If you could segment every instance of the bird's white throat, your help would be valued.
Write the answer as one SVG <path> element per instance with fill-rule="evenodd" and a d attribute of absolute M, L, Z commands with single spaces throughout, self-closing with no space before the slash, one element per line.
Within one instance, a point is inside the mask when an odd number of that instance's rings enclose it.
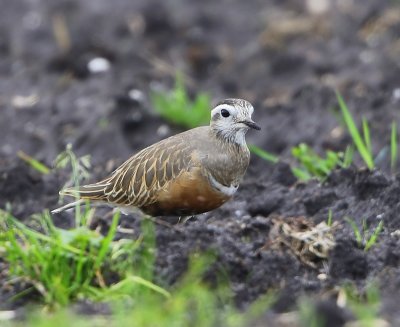
<path fill-rule="evenodd" d="M 210 181 L 213 187 L 225 195 L 230 197 L 231 196 L 237 191 L 238 187 L 238 185 L 230 185 L 229 187 L 224 185 L 220 183 L 210 174 L 209 175 Z"/>
<path fill-rule="evenodd" d="M 225 141 L 231 143 L 235 143 L 240 146 L 247 146 L 245 137 L 246 135 L 247 130 L 245 129 L 234 130 L 232 129 L 220 129 L 217 133 L 217 135 Z"/>

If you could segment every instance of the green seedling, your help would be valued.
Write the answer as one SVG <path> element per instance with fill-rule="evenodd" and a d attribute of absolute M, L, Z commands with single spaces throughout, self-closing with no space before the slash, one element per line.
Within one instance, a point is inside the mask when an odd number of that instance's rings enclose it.
<path fill-rule="evenodd" d="M 351 285 L 347 285 L 343 287 L 340 291 L 344 294 L 343 298 L 344 298 L 346 302 L 346 306 L 350 309 L 356 318 L 358 325 L 362 327 L 374 327 L 380 325 L 379 313 L 381 305 L 381 301 L 379 291 L 376 285 L 370 282 L 366 287 L 362 295 L 355 286 Z"/>
<path fill-rule="evenodd" d="M 88 169 L 91 169 L 90 156 L 88 155 L 81 157 L 77 157 L 77 155 L 73 152 L 71 144 L 68 144 L 65 150 L 58 155 L 55 160 L 54 163 L 55 168 L 64 169 L 71 165 L 71 176 L 69 180 L 64 187 L 71 186 L 79 187 L 79 183 L 83 180 L 89 178 L 90 176 Z"/>
<path fill-rule="evenodd" d="M 327 226 L 331 227 L 333 223 L 333 216 L 332 209 L 329 209 L 328 212 Z"/>
<path fill-rule="evenodd" d="M 18 151 L 17 156 L 29 165 L 34 169 L 39 172 L 43 174 L 47 174 L 50 172 L 50 168 L 49 168 L 45 165 L 22 151 Z"/>
<path fill-rule="evenodd" d="M 397 126 L 395 122 L 392 122 L 391 135 L 391 169 L 393 173 L 395 169 L 397 164 L 398 151 L 397 142 Z"/>
<path fill-rule="evenodd" d="M 153 108 L 159 113 L 162 118 L 173 124 L 186 128 L 192 128 L 209 124 L 210 116 L 210 98 L 207 94 L 203 93 L 198 94 L 193 101 L 189 97 L 186 89 L 184 85 L 182 74 L 177 74 L 174 89 L 169 92 L 151 92 L 151 100 Z"/>
<path fill-rule="evenodd" d="M 384 157 L 388 151 L 386 147 L 382 149 L 374 161 L 371 140 L 370 128 L 367 120 L 363 116 L 362 121 L 362 134 L 358 129 L 354 120 L 354 119 L 341 95 L 338 92 L 336 93 L 343 120 L 346 126 L 356 148 L 360 156 L 366 165 L 370 170 L 375 168 L 375 164 L 379 162 L 379 158 Z M 397 145 L 397 126 L 395 122 L 392 122 L 391 128 L 390 147 L 391 156 L 390 161 L 391 170 L 394 171 L 397 163 L 398 152 Z"/>
<path fill-rule="evenodd" d="M 250 151 L 261 158 L 265 160 L 273 163 L 277 163 L 279 161 L 279 157 L 262 149 L 261 148 L 254 145 L 249 145 L 249 147 Z"/>
<path fill-rule="evenodd" d="M 341 152 L 327 151 L 325 159 L 320 156 L 306 144 L 302 143 L 299 145 L 292 148 L 292 155 L 298 162 L 300 166 L 292 167 L 292 172 L 299 180 L 306 181 L 315 177 L 322 181 L 325 180 L 332 170 L 338 167 L 347 168 L 353 163 L 354 148 L 352 146 L 348 146 L 344 154 Z M 264 150 L 254 145 L 249 145 L 250 151 L 261 158 L 272 163 L 276 163 L 279 161 L 279 157 Z"/>
<path fill-rule="evenodd" d="M 88 179 L 90 175 L 88 170 L 91 166 L 90 161 L 90 156 L 77 157 L 75 153 L 73 152 L 71 144 L 68 144 L 65 150 L 58 155 L 55 160 L 54 163 L 55 168 L 60 169 L 64 169 L 70 166 L 71 168 L 71 176 L 69 180 L 62 188 L 63 189 L 70 186 L 74 186 L 77 190 L 82 180 Z M 80 210 L 80 205 L 77 201 L 75 208 L 75 227 L 81 226 L 81 224 L 85 225 L 86 223 L 81 221 L 83 217 L 88 217 L 84 214 L 82 217 Z M 89 207 L 87 202 L 86 211 Z M 60 199 L 61 201 L 62 197 L 61 195 Z"/>
<path fill-rule="evenodd" d="M 292 154 L 297 160 L 300 165 L 297 167 L 292 167 L 292 171 L 297 178 L 301 180 L 306 181 L 314 177 L 315 177 L 322 181 L 325 180 L 332 170 L 338 167 L 343 167 L 345 164 L 345 160 L 349 162 L 350 158 L 342 159 L 346 156 L 342 153 L 338 153 L 333 151 L 327 151 L 325 158 L 320 156 L 307 145 L 302 143 L 297 146 L 292 148 Z"/>
<path fill-rule="evenodd" d="M 299 302 L 298 303 L 298 308 L 299 318 L 301 326 L 306 327 L 318 327 L 325 326 L 326 322 L 316 309 L 315 305 L 311 299 L 305 298 L 301 298 Z"/>
<path fill-rule="evenodd" d="M 347 168 L 350 167 L 353 162 L 354 156 L 354 146 L 350 145 L 349 147 L 348 145 L 344 154 L 343 160 L 341 165 L 343 168 Z"/>
<path fill-rule="evenodd" d="M 364 251 L 368 251 L 371 247 L 375 245 L 379 236 L 383 229 L 384 224 L 382 219 L 376 227 L 376 228 L 371 231 L 368 227 L 365 219 L 363 219 L 362 224 L 362 228 L 360 229 L 354 220 L 348 217 L 344 218 L 350 225 L 352 229 L 357 243 L 359 247 L 363 247 Z"/>
<path fill-rule="evenodd" d="M 375 166 L 372 153 L 370 133 L 368 123 L 364 118 L 362 121 L 363 137 L 357 127 L 355 122 L 345 102 L 339 92 L 336 92 L 337 99 L 341 110 L 343 119 L 350 134 L 353 140 L 355 146 L 361 157 L 369 169 L 372 170 Z"/>
<path fill-rule="evenodd" d="M 361 294 L 353 284 L 347 284 L 339 288 L 337 303 L 339 307 L 344 307 L 354 315 L 354 320 L 351 325 L 363 327 L 390 326 L 390 325 L 379 317 L 381 302 L 379 291 L 375 284 L 371 283 L 366 286 L 366 288 Z M 306 327 L 313 326 L 317 327 L 329 325 L 329 321 L 324 320 L 324 318 L 317 309 L 313 300 L 305 297 L 299 300 L 298 307 L 299 320 L 302 326 Z"/>

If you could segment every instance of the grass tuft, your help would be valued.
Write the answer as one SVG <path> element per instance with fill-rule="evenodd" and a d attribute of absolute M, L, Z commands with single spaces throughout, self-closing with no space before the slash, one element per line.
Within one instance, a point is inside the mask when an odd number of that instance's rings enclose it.
<path fill-rule="evenodd" d="M 125 294 L 120 291 L 126 289 L 127 284 L 135 284 L 143 286 L 166 296 L 168 295 L 165 290 L 138 276 L 125 274 L 132 270 L 131 261 L 126 259 L 134 255 L 139 246 L 138 242 L 125 240 L 113 241 L 115 236 L 119 219 L 119 212 L 114 215 L 109 231 L 105 236 L 82 225 L 70 230 L 59 229 L 54 225 L 48 212 L 41 214 L 42 232 L 36 231 L 21 223 L 8 212 L 0 211 L 0 223 L 3 230 L 0 240 L 0 250 L 9 266 L 9 274 L 10 280 L 24 281 L 28 286 L 29 292 L 34 290 L 40 294 L 43 302 L 50 307 L 66 306 L 73 301 L 80 298 L 85 298 L 93 300 L 101 300 L 112 294 Z M 104 275 L 115 274 L 123 280 L 113 286 L 107 285 Z"/>
<path fill-rule="evenodd" d="M 297 146 L 292 148 L 292 154 L 294 158 L 296 158 L 300 165 L 301 166 L 296 167 L 292 167 L 292 171 L 297 178 L 301 180 L 306 181 L 314 177 L 315 177 L 322 181 L 326 179 L 332 171 L 332 170 L 336 168 L 345 166 L 344 154 L 340 152 L 328 151 L 327 150 L 325 158 L 320 156 L 306 144 L 302 143 Z M 348 157 L 346 160 L 350 160 Z"/>
<path fill-rule="evenodd" d="M 177 74 L 174 89 L 169 92 L 151 92 L 151 100 L 153 108 L 159 113 L 162 118 L 173 124 L 186 128 L 192 128 L 208 124 L 210 119 L 210 98 L 207 94 L 203 93 L 198 94 L 193 101 L 189 97 L 186 89 L 184 85 L 182 74 Z"/>
<path fill-rule="evenodd" d="M 363 247 L 366 252 L 377 243 L 378 238 L 380 234 L 383 231 L 384 223 L 382 219 L 377 226 L 371 231 L 368 226 L 365 219 L 363 219 L 362 224 L 362 228 L 359 228 L 355 221 L 349 217 L 345 217 L 345 220 L 348 222 L 352 229 L 357 243 L 359 247 Z"/>
<path fill-rule="evenodd" d="M 191 258 L 187 274 L 181 280 L 176 283 L 168 297 L 160 296 L 154 292 L 142 293 L 138 295 L 129 303 L 125 301 L 111 303 L 112 314 L 106 316 L 94 315 L 87 317 L 77 315 L 68 310 L 60 310 L 50 315 L 43 312 L 37 311 L 28 315 L 29 327 L 48 327 L 52 326 L 63 327 L 75 326 L 84 327 L 112 326 L 129 327 L 133 325 L 137 327 L 157 326 L 161 327 L 178 326 L 206 327 L 215 326 L 237 327 L 248 326 L 251 322 L 265 313 L 272 303 L 273 297 L 268 295 L 258 300 L 249 306 L 245 312 L 239 312 L 230 300 L 231 297 L 228 292 L 223 292 L 219 289 L 214 289 L 204 283 L 203 278 L 204 268 L 208 266 L 209 262 L 203 255 L 196 255 Z M 25 327 L 26 321 L 14 321 L 5 327 Z"/>
<path fill-rule="evenodd" d="M 392 172 L 394 172 L 397 164 L 398 157 L 397 134 L 397 124 L 394 122 L 392 122 L 391 135 L 391 168 Z"/>
<path fill-rule="evenodd" d="M 344 100 L 338 91 L 336 93 L 337 99 L 341 110 L 344 121 L 351 136 L 355 145 L 355 146 L 364 162 L 371 171 L 375 166 L 372 152 L 370 134 L 368 123 L 364 118 L 362 121 L 363 137 L 357 127 L 355 122 Z"/>
<path fill-rule="evenodd" d="M 379 318 L 380 309 L 382 305 L 380 295 L 378 288 L 374 283 L 370 282 L 370 283 L 366 285 L 365 290 L 362 292 L 358 291 L 356 287 L 350 284 L 343 287 L 339 290 L 348 307 L 354 315 L 358 323 L 358 326 L 367 327 L 385 326 L 389 326 L 389 324 L 383 320 Z"/>
<path fill-rule="evenodd" d="M 332 227 L 333 223 L 333 214 L 332 209 L 329 209 L 328 212 L 327 226 L 330 227 Z"/>
<path fill-rule="evenodd" d="M 90 160 L 90 156 L 88 155 L 81 157 L 77 157 L 77 155 L 73 152 L 71 144 L 68 144 L 65 150 L 58 155 L 55 160 L 54 163 L 55 168 L 60 169 L 64 169 L 70 166 L 71 168 L 71 173 L 70 178 L 62 188 L 63 189 L 72 186 L 77 190 L 82 180 L 88 179 L 90 175 L 88 170 L 90 169 L 91 165 Z M 82 217 L 87 217 L 86 213 L 82 216 L 80 208 L 80 204 L 76 201 L 75 210 L 75 226 L 77 227 L 86 224 L 82 221 Z M 86 207 L 88 211 L 88 201 Z M 60 201 L 62 200 L 62 196 L 60 196 Z"/>

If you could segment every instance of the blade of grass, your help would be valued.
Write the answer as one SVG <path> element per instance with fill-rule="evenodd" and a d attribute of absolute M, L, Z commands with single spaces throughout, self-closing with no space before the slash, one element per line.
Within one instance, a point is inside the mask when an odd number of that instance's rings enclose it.
<path fill-rule="evenodd" d="M 354 220 L 350 219 L 349 217 L 345 217 L 345 219 L 350 225 L 352 229 L 356 239 L 358 245 L 361 246 L 363 240 L 361 232 Z"/>
<path fill-rule="evenodd" d="M 306 171 L 296 167 L 292 167 L 291 169 L 293 174 L 300 180 L 305 181 L 306 181 L 312 178 L 312 176 Z"/>
<path fill-rule="evenodd" d="M 117 229 L 118 223 L 120 216 L 120 212 L 118 211 L 113 215 L 113 219 L 109 230 L 106 236 L 102 241 L 101 247 L 97 255 L 96 260 L 94 267 L 94 271 L 98 269 L 102 263 L 106 255 L 110 248 L 110 245 L 115 235 Z"/>
<path fill-rule="evenodd" d="M 50 168 L 49 168 L 45 165 L 27 154 L 22 151 L 18 151 L 17 153 L 18 157 L 28 164 L 34 169 L 39 172 L 43 174 L 49 174 L 50 172 Z"/>
<path fill-rule="evenodd" d="M 368 240 L 364 248 L 364 251 L 368 251 L 377 241 L 377 239 L 382 230 L 383 230 L 384 224 L 383 220 L 381 220 L 371 236 Z"/>
<path fill-rule="evenodd" d="M 346 151 L 345 151 L 343 160 L 342 165 L 343 168 L 348 168 L 352 164 L 354 155 L 354 147 L 350 145 L 351 146 L 347 146 Z"/>
<path fill-rule="evenodd" d="M 370 154 L 371 153 L 372 153 L 371 139 L 370 135 L 370 131 L 369 127 L 368 122 L 365 118 L 364 116 L 362 119 L 362 125 L 364 140 L 366 146 Z"/>
<path fill-rule="evenodd" d="M 328 212 L 328 217 L 327 224 L 329 227 L 332 226 L 333 220 L 333 216 L 332 209 L 329 209 Z"/>
<path fill-rule="evenodd" d="M 264 150 L 260 148 L 255 145 L 249 145 L 249 148 L 251 152 L 263 159 L 267 161 L 269 161 L 273 163 L 277 163 L 279 161 L 279 157 Z"/>
<path fill-rule="evenodd" d="M 107 297 L 107 295 L 118 294 L 122 290 L 125 288 L 129 288 L 133 286 L 132 284 L 139 284 L 160 294 L 167 298 L 168 298 L 172 295 L 171 294 L 163 288 L 145 279 L 138 276 L 129 276 L 114 285 L 113 285 L 107 290 L 103 296 Z M 126 294 L 128 292 L 121 292 L 122 294 Z"/>
<path fill-rule="evenodd" d="M 374 168 L 374 163 L 372 155 L 367 146 L 364 142 L 357 127 L 351 114 L 344 100 L 338 91 L 336 93 L 337 99 L 345 122 L 349 132 L 357 149 L 368 168 L 371 170 Z"/>
<path fill-rule="evenodd" d="M 395 122 L 392 122 L 391 137 L 391 168 L 392 172 L 395 170 L 397 162 L 398 151 L 397 148 L 397 126 Z"/>
<path fill-rule="evenodd" d="M 35 239 L 44 241 L 50 244 L 56 245 L 59 244 L 58 240 L 53 237 L 50 237 L 30 229 L 13 217 L 10 216 L 8 219 L 9 223 L 13 225 L 24 233 L 25 235 L 33 237 Z M 67 244 L 61 244 L 61 247 L 68 251 L 69 251 L 74 254 L 80 255 L 83 251 Z"/>

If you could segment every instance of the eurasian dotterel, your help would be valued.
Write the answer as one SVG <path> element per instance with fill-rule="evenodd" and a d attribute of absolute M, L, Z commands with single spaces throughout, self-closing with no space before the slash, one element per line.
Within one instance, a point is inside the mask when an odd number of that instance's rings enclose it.
<path fill-rule="evenodd" d="M 82 186 L 77 189 L 69 188 L 59 192 L 64 195 L 73 196 L 80 202 L 87 199 L 91 201 L 101 202 L 127 209 L 132 208 L 138 208 L 145 213 L 153 216 L 172 215 L 192 215 L 207 212 L 219 207 L 234 195 L 245 173 L 249 163 L 250 153 L 245 140 L 245 135 L 250 128 L 260 130 L 259 126 L 251 119 L 254 110 L 250 102 L 240 99 L 225 99 L 212 108 L 210 125 L 195 128 L 162 140 L 142 150 L 130 158 L 118 168 L 108 177 L 99 182 Z M 75 205 L 77 201 L 52 211 L 56 213 L 65 210 Z"/>

